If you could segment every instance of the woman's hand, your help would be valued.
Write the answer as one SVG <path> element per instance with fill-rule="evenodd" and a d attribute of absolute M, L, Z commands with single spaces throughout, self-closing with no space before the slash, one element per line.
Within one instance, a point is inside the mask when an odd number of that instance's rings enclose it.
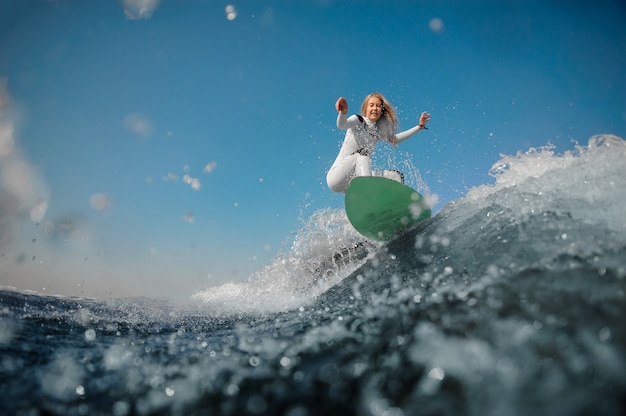
<path fill-rule="evenodd" d="M 423 128 L 427 127 L 426 126 L 426 125 L 430 119 L 430 115 L 429 113 L 424 111 L 421 115 L 419 121 L 419 125 Z"/>
<path fill-rule="evenodd" d="M 343 114 L 347 114 L 348 110 L 348 105 L 346 100 L 344 97 L 340 97 L 337 101 L 335 105 L 335 107 L 337 111 L 342 113 Z"/>

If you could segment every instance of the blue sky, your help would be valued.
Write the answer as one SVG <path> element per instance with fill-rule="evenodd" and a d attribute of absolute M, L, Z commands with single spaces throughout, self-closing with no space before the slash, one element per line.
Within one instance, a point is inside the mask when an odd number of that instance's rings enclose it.
<path fill-rule="evenodd" d="M 435 212 L 476 185 L 492 182 L 487 171 L 502 155 L 552 143 L 562 152 L 600 132 L 626 137 L 626 5 L 621 1 L 303 1 L 147 1 L 27 0 L 0 4 L 0 87 L 6 92 L 0 122 L 11 127 L 16 150 L 0 158 L 5 167 L 1 198 L 14 198 L 16 178 L 8 173 L 9 157 L 27 164 L 34 187 L 20 207 L 3 203 L 0 284 L 64 294 L 173 296 L 184 297 L 213 284 L 244 279 L 270 261 L 283 243 L 316 209 L 343 207 L 343 197 L 326 189 L 325 174 L 336 154 L 344 134 L 335 128 L 334 100 L 345 95 L 354 114 L 367 93 L 380 90 L 398 110 L 401 130 L 413 126 L 424 109 L 432 113 L 429 129 L 399 146 L 395 158 L 409 157 L 438 201 Z M 47 200 L 46 216 L 33 224 L 25 213 L 29 202 Z M 381 147 L 381 155 L 394 150 Z"/>

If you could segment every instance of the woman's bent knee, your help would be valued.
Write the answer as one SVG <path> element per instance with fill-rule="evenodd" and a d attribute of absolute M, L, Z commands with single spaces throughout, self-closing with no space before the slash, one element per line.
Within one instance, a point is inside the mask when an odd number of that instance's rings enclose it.
<path fill-rule="evenodd" d="M 327 175 L 327 179 L 326 177 L 328 187 L 334 192 L 346 192 L 347 186 L 349 181 L 344 178 L 338 178 L 335 176 L 331 175 Z"/>

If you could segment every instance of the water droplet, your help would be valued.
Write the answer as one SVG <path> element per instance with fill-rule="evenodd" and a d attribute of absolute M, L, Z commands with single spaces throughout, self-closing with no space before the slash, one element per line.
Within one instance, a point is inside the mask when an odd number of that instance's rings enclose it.
<path fill-rule="evenodd" d="M 601 342 L 605 342 L 610 340 L 612 336 L 610 328 L 604 327 L 599 331 L 598 335 L 599 339 Z"/>
<path fill-rule="evenodd" d="M 84 337 L 85 335 L 85 340 L 89 342 L 95 341 L 96 337 L 96 333 L 95 330 L 91 329 L 87 329 L 85 332 Z"/>
<path fill-rule="evenodd" d="M 443 380 L 445 377 L 445 373 L 441 368 L 435 367 L 430 370 L 427 377 L 437 380 Z"/>

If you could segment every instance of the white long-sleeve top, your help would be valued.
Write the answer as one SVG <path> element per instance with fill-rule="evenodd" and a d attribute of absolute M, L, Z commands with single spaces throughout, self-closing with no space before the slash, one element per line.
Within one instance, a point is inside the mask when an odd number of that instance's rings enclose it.
<path fill-rule="evenodd" d="M 345 157 L 357 153 L 365 155 L 370 155 L 379 141 L 387 141 L 394 144 L 404 141 L 416 133 L 421 129 L 419 125 L 399 133 L 395 134 L 393 126 L 386 118 L 382 117 L 376 122 L 372 122 L 368 118 L 355 115 L 348 117 L 339 111 L 337 119 L 337 128 L 347 131 L 345 138 L 337 158 Z"/>

